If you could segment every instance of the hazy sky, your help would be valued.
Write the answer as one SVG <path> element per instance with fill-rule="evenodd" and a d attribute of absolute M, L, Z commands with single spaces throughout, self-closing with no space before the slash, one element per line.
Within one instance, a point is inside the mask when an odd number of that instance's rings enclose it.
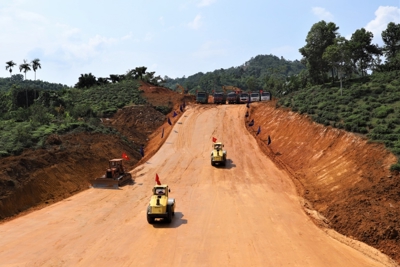
<path fill-rule="evenodd" d="M 37 71 L 37 79 L 74 86 L 81 74 L 90 73 L 97 77 L 107 77 L 111 74 L 123 74 L 130 69 L 141 66 L 148 67 L 147 71 L 154 71 L 162 77 L 166 75 L 172 78 L 192 75 L 199 72 L 208 72 L 216 69 L 240 66 L 251 58 L 260 55 L 272 54 L 290 60 L 301 59 L 298 49 L 305 45 L 305 39 L 313 24 L 322 20 L 335 23 L 339 28 L 338 33 L 348 38 L 358 29 L 364 28 L 374 34 L 374 43 L 382 45 L 381 33 L 389 22 L 400 23 L 400 0 L 301 0 L 249 0 L 245 1 L 219 0 L 93 0 L 0 0 L 0 61 L 4 63 L 0 77 L 9 77 L 5 62 L 12 60 L 18 65 L 13 68 L 13 74 L 20 73 L 18 67 L 26 58 L 29 62 L 38 57 L 43 68 Z M 27 72 L 27 79 L 34 79 L 34 72 Z"/>

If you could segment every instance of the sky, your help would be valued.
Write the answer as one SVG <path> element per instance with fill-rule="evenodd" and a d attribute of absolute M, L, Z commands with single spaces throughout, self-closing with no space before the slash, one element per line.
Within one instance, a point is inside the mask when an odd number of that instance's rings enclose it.
<path fill-rule="evenodd" d="M 53 83 L 59 83 L 74 87 L 81 74 L 91 73 L 96 77 L 107 77 L 111 74 L 124 74 L 135 67 L 146 66 L 148 72 L 155 72 L 156 76 L 175 78 L 187 77 L 200 72 L 206 73 L 223 68 L 238 67 L 257 55 L 273 55 L 290 60 L 301 60 L 301 55 L 298 50 L 306 44 L 305 39 L 313 24 L 322 20 L 335 23 L 339 28 L 338 33 L 349 39 L 356 30 L 364 28 L 374 34 L 373 43 L 383 46 L 381 35 L 389 22 L 400 23 L 400 0 L 337 0 L 333 1 L 321 0 L 251 0 L 243 1 L 221 0 L 89 0 L 1 0 L 0 5 L 0 60 L 4 65 L 0 77 L 9 77 L 5 62 L 12 60 L 17 64 L 13 69 L 13 74 L 20 74 L 19 65 L 26 60 L 30 62 L 36 58 L 40 59 L 41 68 L 36 71 L 36 79 Z M 34 71 L 29 71 L 26 78 L 31 80 L 35 79 Z"/>

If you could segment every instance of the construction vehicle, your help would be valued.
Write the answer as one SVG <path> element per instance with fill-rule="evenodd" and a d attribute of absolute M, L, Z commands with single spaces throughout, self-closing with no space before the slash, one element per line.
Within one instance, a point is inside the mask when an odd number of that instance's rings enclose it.
<path fill-rule="evenodd" d="M 209 94 L 207 92 L 201 91 L 202 92 L 197 92 L 196 95 L 196 103 L 207 104 L 208 102 L 208 98 Z"/>
<path fill-rule="evenodd" d="M 184 87 L 179 84 L 177 84 L 177 88 L 180 92 L 180 94 L 186 94 L 187 92 L 187 91 Z"/>
<path fill-rule="evenodd" d="M 105 174 L 103 176 L 90 181 L 93 187 L 96 188 L 107 188 L 118 189 L 119 187 L 132 181 L 132 176 L 129 172 L 125 172 L 122 162 L 124 160 L 120 158 L 118 159 L 113 159 L 109 160 L 109 166 L 106 170 Z"/>
<path fill-rule="evenodd" d="M 226 91 L 235 91 L 236 93 L 240 93 L 243 91 L 239 88 L 234 86 L 222 86 L 222 88 L 225 94 L 228 92 Z"/>
<path fill-rule="evenodd" d="M 246 103 L 250 102 L 249 94 L 244 92 L 240 94 L 239 99 L 239 103 Z"/>
<path fill-rule="evenodd" d="M 238 104 L 239 102 L 239 94 L 235 92 L 229 92 L 227 95 L 227 100 L 228 104 Z"/>
<path fill-rule="evenodd" d="M 252 102 L 256 102 L 260 101 L 260 92 L 258 91 L 253 91 L 255 92 L 251 92 L 250 95 L 250 101 Z"/>
<path fill-rule="evenodd" d="M 226 165 L 226 161 L 227 153 L 223 148 L 224 146 L 222 142 L 217 142 L 212 145 L 213 149 L 211 152 L 211 164 L 212 166 L 219 165 L 225 166 Z"/>
<path fill-rule="evenodd" d="M 261 100 L 259 101 L 267 101 L 272 100 L 272 96 L 271 93 L 266 91 L 262 91 L 261 94 Z"/>
<path fill-rule="evenodd" d="M 172 217 L 175 213 L 175 198 L 169 198 L 168 195 L 170 191 L 168 185 L 162 184 L 160 185 L 155 185 L 152 190 L 153 195 L 151 197 L 149 204 L 147 208 L 147 220 L 149 224 L 153 224 L 157 219 L 162 219 L 169 224 L 172 220 Z"/>
<path fill-rule="evenodd" d="M 222 92 L 215 92 L 213 95 L 213 103 L 216 104 L 226 104 L 226 95 Z"/>
<path fill-rule="evenodd" d="M 224 92 L 227 96 L 227 100 L 228 104 L 236 104 L 240 103 L 240 101 L 239 97 L 242 92 L 242 91 L 239 87 L 231 86 L 222 86 L 222 88 Z M 232 92 L 226 93 L 228 92 L 226 91 L 234 91 Z"/>

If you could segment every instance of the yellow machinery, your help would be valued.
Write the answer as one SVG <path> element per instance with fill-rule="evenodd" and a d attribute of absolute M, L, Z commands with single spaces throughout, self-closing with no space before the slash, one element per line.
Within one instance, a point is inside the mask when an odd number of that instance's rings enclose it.
<path fill-rule="evenodd" d="M 118 189 L 120 185 L 121 186 L 130 182 L 132 182 L 132 176 L 129 172 L 125 172 L 125 170 L 122 163 L 124 159 L 113 159 L 109 160 L 109 166 L 106 170 L 105 174 L 101 177 L 91 180 L 91 183 L 94 188 L 109 188 Z"/>
<path fill-rule="evenodd" d="M 177 88 L 180 92 L 180 94 L 185 94 L 186 92 L 185 88 L 179 84 L 177 84 Z"/>
<path fill-rule="evenodd" d="M 214 166 L 218 164 L 219 165 L 225 166 L 226 164 L 227 151 L 223 150 L 224 144 L 223 146 L 222 142 L 217 142 L 213 144 L 213 149 L 211 152 L 211 165 Z"/>
<path fill-rule="evenodd" d="M 226 91 L 233 91 L 237 93 L 238 94 L 239 94 L 243 91 L 239 88 L 234 86 L 222 86 L 222 88 L 225 94 L 228 92 Z"/>
<path fill-rule="evenodd" d="M 175 198 L 169 198 L 168 195 L 170 191 L 167 185 L 163 184 L 161 185 L 154 185 L 152 192 L 153 194 L 150 200 L 147 210 L 147 220 L 149 224 L 153 224 L 156 219 L 162 219 L 169 224 L 172 220 L 172 216 L 174 216 L 175 210 Z"/>

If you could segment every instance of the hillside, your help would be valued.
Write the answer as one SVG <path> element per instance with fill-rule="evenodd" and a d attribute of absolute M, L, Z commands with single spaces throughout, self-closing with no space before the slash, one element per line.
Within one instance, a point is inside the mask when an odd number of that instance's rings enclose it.
<path fill-rule="evenodd" d="M 298 60 L 292 61 L 272 55 L 257 55 L 244 63 L 240 66 L 233 67 L 226 69 L 219 69 L 212 72 L 203 73 L 201 72 L 185 77 L 173 79 L 167 77 L 165 80 L 165 86 L 175 90 L 177 89 L 177 84 L 179 84 L 185 88 L 189 93 L 195 94 L 196 90 L 209 92 L 216 91 L 222 91 L 222 86 L 232 85 L 240 88 L 246 91 L 253 91 L 262 89 L 272 91 L 273 95 L 281 91 L 280 85 L 286 81 L 287 77 L 295 76 L 305 69 L 304 65 L 299 62 Z"/>
<path fill-rule="evenodd" d="M 164 130 L 173 129 L 159 151 L 132 171 L 135 182 L 118 190 L 89 189 L 63 201 L 1 225 L 0 255 L 8 265 L 19 265 L 23 262 L 35 266 L 67 265 L 74 266 L 108 266 L 113 264 L 131 266 L 143 265 L 194 266 L 219 266 L 227 262 L 233 266 L 296 265 L 307 266 L 397 266 L 382 254 L 356 240 L 377 241 L 373 246 L 397 259 L 396 221 L 379 218 L 392 214 L 391 218 L 398 219 L 389 204 L 397 203 L 396 195 L 385 195 L 387 202 L 376 203 L 376 190 L 365 190 L 370 186 L 383 189 L 388 187 L 388 179 L 376 180 L 372 177 L 392 178 L 386 169 L 394 159 L 383 147 L 368 143 L 356 136 L 339 130 L 332 130 L 311 122 L 308 118 L 282 109 L 275 109 L 275 103 L 255 103 L 250 105 L 250 118 L 255 120 L 254 128 L 246 128 L 244 115 L 247 110 L 246 105 L 200 105 L 188 104 L 179 121 L 173 120 L 175 128 L 165 125 Z M 171 224 L 148 224 L 145 218 L 146 206 L 157 172 L 162 182 L 171 185 L 171 195 L 177 199 L 176 215 Z M 228 152 L 228 165 L 224 168 L 212 167 L 208 161 L 211 136 L 223 141 Z M 162 140 L 157 130 L 146 148 L 147 154 L 157 150 Z M 377 221 L 381 224 L 377 232 L 371 231 L 371 225 Z M 153 258 L 155 251 L 162 251 L 162 256 Z M 128 121 L 135 114 L 127 113 L 124 118 Z M 259 136 L 254 134 L 259 125 L 261 129 Z M 264 145 L 269 134 L 271 145 Z M 343 232 L 345 236 L 337 234 L 333 229 Z M 107 253 L 100 249 L 108 246 Z M 358 193 L 359 188 L 367 194 Z M 376 164 L 379 157 L 381 164 Z"/>
<path fill-rule="evenodd" d="M 324 125 L 366 136 L 371 142 L 382 143 L 399 158 L 400 154 L 400 86 L 399 71 L 376 72 L 371 75 L 359 78 L 347 79 L 341 89 L 339 82 L 317 85 L 302 89 L 282 97 L 277 101 L 277 106 L 286 107 L 301 114 L 306 114 L 314 121 Z M 390 167 L 394 170 L 400 170 L 400 164 L 397 163 Z"/>
<path fill-rule="evenodd" d="M 61 200 L 90 187 L 89 180 L 101 176 L 107 167 L 109 158 L 119 158 L 124 151 L 129 156 L 130 160 L 125 162 L 125 166 L 129 169 L 151 156 L 153 152 L 147 150 L 146 145 L 154 132 L 162 125 L 167 124 L 167 116 L 154 109 L 154 106 L 173 105 L 178 112 L 177 119 L 181 114 L 178 107 L 185 101 L 190 102 L 190 97 L 186 98 L 182 95 L 175 93 L 168 89 L 143 83 L 140 89 L 143 92 L 142 96 L 147 99 L 149 105 L 138 105 L 128 106 L 118 110 L 112 118 L 102 118 L 104 126 L 116 129 L 123 135 L 107 134 L 99 132 L 78 132 L 61 135 L 53 134 L 46 139 L 46 144 L 43 148 L 26 150 L 21 155 L 4 157 L 0 163 L 0 220 Z M 137 148 L 141 145 L 145 145 L 145 155 L 143 159 Z M 165 133 L 167 136 L 169 128 L 165 127 Z"/>
<path fill-rule="evenodd" d="M 303 206 L 306 212 L 319 224 L 332 229 L 346 236 L 366 243 L 380 250 L 400 262 L 400 227 L 399 223 L 400 213 L 396 207 L 400 201 L 399 189 L 400 183 L 400 176 L 398 172 L 389 172 L 390 166 L 397 162 L 397 158 L 385 148 L 383 144 L 369 142 L 365 137 L 316 123 L 307 115 L 302 115 L 283 108 L 275 109 L 275 103 L 258 105 L 252 103 L 249 120 L 254 119 L 255 126 L 247 128 L 255 135 L 258 126 L 261 125 L 261 131 L 257 139 L 260 146 L 263 150 L 275 163 L 288 171 L 297 186 L 299 195 L 303 198 Z M 268 135 L 272 140 L 271 145 L 267 145 Z"/>
<path fill-rule="evenodd" d="M 331 229 L 377 248 L 400 263 L 399 213 L 395 207 L 400 200 L 398 193 L 400 175 L 389 171 L 390 165 L 396 162 L 396 157 L 385 149 L 383 145 L 371 143 L 359 136 L 312 122 L 309 117 L 276 107 L 275 101 L 267 103 L 254 103 L 250 105 L 250 119 L 254 119 L 255 127 L 247 127 L 250 134 L 254 135 L 261 149 L 280 168 L 288 172 L 297 188 L 305 212 L 311 216 L 315 223 L 327 231 L 327 233 L 351 246 L 358 244 L 337 235 Z M 119 157 L 125 151 L 131 159 L 124 162 L 130 170 L 144 163 L 154 155 L 166 139 L 160 137 L 163 128 L 167 136 L 172 129 L 166 121 L 167 117 L 150 106 L 131 106 L 120 109 L 113 117 L 103 120 L 104 124 L 117 128 L 131 141 L 145 145 L 145 155 L 142 159 L 139 152 L 129 146 L 120 137 L 95 133 L 78 133 L 51 137 L 46 141 L 53 146 L 47 150 L 24 151 L 23 155 L 8 157 L 1 161 L 1 199 L 0 214 L 3 221 L 43 207 L 88 189 L 90 179 L 102 175 L 109 158 Z M 178 111 L 184 100 L 190 108 L 192 99 L 163 88 L 143 84 L 140 88 L 149 102 L 157 106 L 172 102 L 179 115 L 173 119 L 173 124 L 183 114 Z M 269 135 L 272 140 L 271 146 L 265 145 Z M 255 136 L 258 125 L 262 128 L 260 134 Z"/>

